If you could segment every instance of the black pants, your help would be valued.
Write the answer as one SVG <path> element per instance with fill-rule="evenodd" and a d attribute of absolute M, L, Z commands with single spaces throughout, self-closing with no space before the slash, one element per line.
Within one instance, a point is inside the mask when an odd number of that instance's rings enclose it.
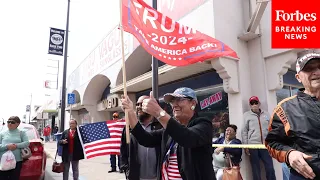
<path fill-rule="evenodd" d="M 261 159 L 264 164 L 264 166 L 266 174 L 266 179 L 269 180 L 275 180 L 276 178 L 274 169 L 273 164 L 272 158 L 271 157 L 266 149 L 251 149 L 249 150 L 250 154 L 250 163 L 251 161 L 253 179 L 256 180 L 261 180 L 260 161 Z"/>
<path fill-rule="evenodd" d="M 20 176 L 20 174 L 22 166 L 22 161 L 16 163 L 16 168 L 8 171 L 0 171 L 0 180 L 19 180 Z"/>
<path fill-rule="evenodd" d="M 120 161 L 120 155 L 110 155 L 110 159 L 111 167 L 112 170 L 116 170 L 116 157 L 118 157 L 118 166 L 120 170 L 120 163 L 121 159 Z"/>

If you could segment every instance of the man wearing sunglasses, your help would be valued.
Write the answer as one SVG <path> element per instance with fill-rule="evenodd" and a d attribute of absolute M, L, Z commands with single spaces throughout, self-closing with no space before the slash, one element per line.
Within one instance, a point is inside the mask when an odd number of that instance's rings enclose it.
<path fill-rule="evenodd" d="M 121 143 L 121 169 L 125 171 L 126 178 L 130 180 L 157 180 L 157 163 L 159 158 L 160 152 L 160 146 L 154 148 L 152 147 L 145 147 L 139 144 L 136 138 L 132 135 L 130 136 L 131 140 L 130 141 L 130 145 L 127 145 L 126 140 L 125 127 L 122 134 Z M 162 126 L 159 121 L 149 114 L 142 111 L 142 104 L 144 100 L 149 99 L 149 96 L 145 96 L 145 95 L 138 98 L 136 105 L 136 111 L 139 122 L 145 131 L 150 132 L 162 129 Z"/>
<path fill-rule="evenodd" d="M 260 108 L 260 99 L 256 96 L 252 96 L 249 100 L 250 110 L 244 113 L 244 126 L 242 130 L 242 138 L 243 144 L 264 144 L 265 139 L 268 133 L 268 126 L 270 118 L 269 113 L 261 109 Z M 272 159 L 267 150 L 265 149 L 245 149 L 245 154 L 249 155 L 252 169 L 252 175 L 254 180 L 261 180 L 260 159 L 264 164 L 267 180 L 275 180 L 276 178 Z"/>
<path fill-rule="evenodd" d="M 289 166 L 291 166 L 290 175 L 290 180 L 302 180 L 311 179 L 320 180 L 320 97 L 320 53 L 312 50 L 307 50 L 299 53 L 296 65 L 296 79 L 302 84 L 304 88 L 299 90 L 297 94 L 280 102 L 275 109 L 273 117 L 269 127 L 269 132 L 266 139 L 266 146 L 272 156 L 280 162 L 285 162 Z"/>

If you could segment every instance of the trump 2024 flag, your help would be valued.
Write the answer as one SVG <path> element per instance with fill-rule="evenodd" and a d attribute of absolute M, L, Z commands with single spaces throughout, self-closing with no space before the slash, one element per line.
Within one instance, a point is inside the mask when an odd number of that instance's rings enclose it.
<path fill-rule="evenodd" d="M 164 15 L 151 7 L 142 0 L 122 0 L 122 10 L 123 8 L 122 21 L 123 29 L 135 36 L 146 51 L 153 56 L 169 65 L 176 66 L 185 66 L 211 59 L 225 56 L 229 56 L 238 59 L 236 52 L 229 47 L 229 46 L 218 40 L 194 29 L 181 24 Z"/>
<path fill-rule="evenodd" d="M 86 159 L 89 159 L 94 157 L 108 155 L 112 154 L 115 155 L 119 155 L 120 153 L 121 138 L 123 129 L 126 124 L 125 120 L 121 119 L 122 120 L 111 120 L 100 122 L 92 123 L 81 126 L 78 127 L 78 131 L 79 135 L 83 148 Z"/>

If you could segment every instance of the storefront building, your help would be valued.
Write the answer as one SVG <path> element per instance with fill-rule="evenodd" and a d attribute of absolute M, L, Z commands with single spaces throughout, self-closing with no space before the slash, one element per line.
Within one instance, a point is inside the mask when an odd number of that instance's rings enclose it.
<path fill-rule="evenodd" d="M 259 96 L 262 104 L 262 108 L 271 113 L 278 102 L 282 99 L 296 93 L 301 86 L 295 79 L 295 63 L 299 50 L 287 49 L 279 50 L 271 49 L 271 6 L 268 4 L 256 31 L 245 33 L 251 17 L 257 6 L 254 0 L 243 1 L 223 0 L 225 1 L 199 0 L 187 4 L 181 0 L 163 1 L 158 0 L 160 11 L 186 25 L 218 39 L 227 44 L 238 53 L 240 60 L 228 58 L 221 58 L 211 59 L 203 63 L 198 63 L 185 67 L 175 67 L 159 62 L 159 96 L 161 105 L 170 112 L 170 108 L 162 101 L 163 94 L 174 91 L 178 87 L 189 87 L 194 89 L 198 95 L 199 103 L 198 107 L 199 114 L 212 119 L 216 128 L 213 133 L 217 136 L 224 132 L 225 126 L 229 123 L 237 125 L 239 130 L 237 135 L 241 140 L 240 131 L 243 125 L 243 113 L 249 110 L 248 99 L 253 95 Z M 123 85 L 120 35 L 116 26 L 110 33 L 98 46 L 79 66 L 68 78 L 67 85 L 68 91 L 76 94 L 77 104 L 71 106 L 71 116 L 76 119 L 82 124 L 112 119 L 112 112 L 121 112 L 120 103 L 120 96 L 123 92 Z M 151 65 L 151 56 L 142 48 L 134 37 L 129 34 L 125 33 L 125 46 L 127 89 L 129 96 L 134 103 L 140 95 L 148 95 L 151 89 L 152 78 Z M 251 180 L 251 170 L 248 158 L 244 154 L 241 168 L 244 179 Z M 281 164 L 274 162 L 278 179 L 282 179 Z M 68 127 L 67 120 L 64 127 Z M 178 6 L 182 3 L 186 6 Z"/>

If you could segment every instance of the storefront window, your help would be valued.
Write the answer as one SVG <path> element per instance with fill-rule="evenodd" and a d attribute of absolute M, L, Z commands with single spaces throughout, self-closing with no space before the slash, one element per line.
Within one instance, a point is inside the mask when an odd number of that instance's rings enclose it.
<path fill-rule="evenodd" d="M 277 90 L 276 95 L 277 99 L 277 103 L 278 103 L 284 99 L 288 97 L 290 97 L 290 90 L 289 86 L 283 86 L 283 88 L 279 90 Z"/>
<path fill-rule="evenodd" d="M 216 87 L 208 88 L 201 90 L 196 90 L 197 97 L 199 102 L 198 107 L 198 112 L 200 116 L 204 116 L 212 120 L 214 128 L 213 129 L 213 134 L 214 138 L 218 138 L 220 136 L 224 133 L 226 128 L 229 124 L 228 98 L 228 94 L 224 92 L 223 87 L 219 86 L 221 87 Z"/>
<path fill-rule="evenodd" d="M 296 95 L 299 89 L 300 88 L 295 87 L 291 87 L 291 93 L 292 95 Z"/>
<path fill-rule="evenodd" d="M 284 99 L 292 96 L 297 94 L 298 91 L 300 87 L 295 87 L 287 85 L 283 86 L 283 88 L 279 90 L 278 89 L 276 93 L 277 99 L 277 103 L 278 103 Z"/>
<path fill-rule="evenodd" d="M 228 99 L 228 94 L 224 92 L 223 87 L 219 86 L 217 87 L 212 87 L 201 89 L 197 89 L 195 90 L 197 95 L 198 100 L 198 104 L 196 110 L 198 112 L 199 116 L 206 117 L 213 121 L 213 134 L 214 138 L 217 138 L 224 134 L 226 128 L 229 123 Z M 163 98 L 160 98 L 160 105 L 168 114 L 172 115 L 172 110 L 171 106 L 163 101 Z"/>

